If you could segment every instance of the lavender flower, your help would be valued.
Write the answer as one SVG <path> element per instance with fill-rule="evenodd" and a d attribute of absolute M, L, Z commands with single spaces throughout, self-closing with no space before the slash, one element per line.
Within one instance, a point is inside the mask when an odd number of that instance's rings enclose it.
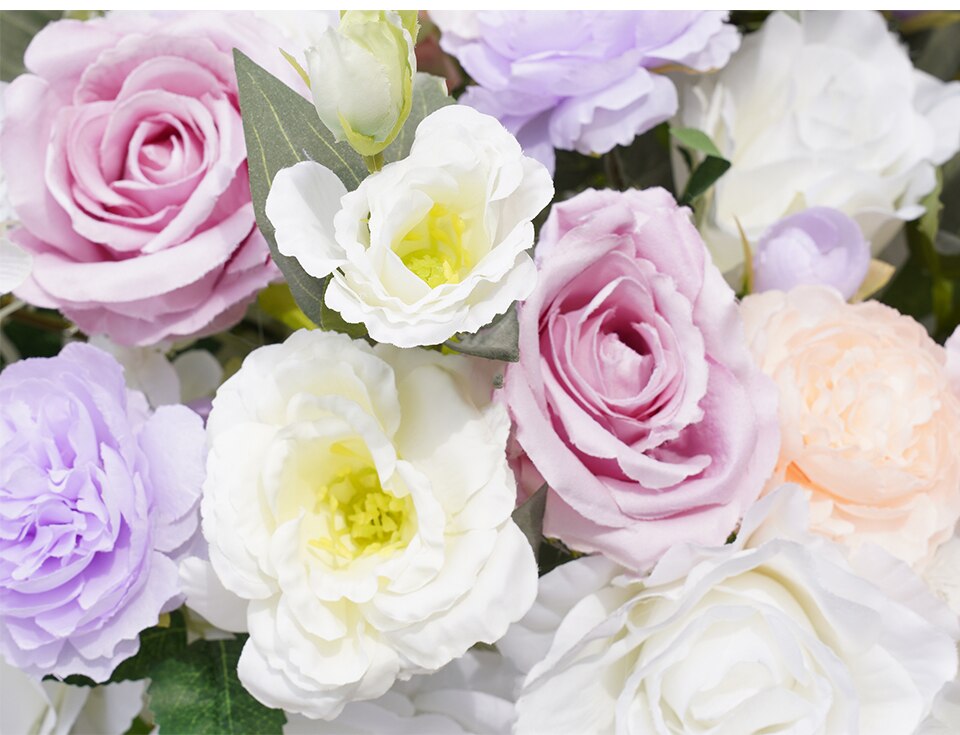
<path fill-rule="evenodd" d="M 172 557 L 193 538 L 198 526 L 198 504 L 204 472 L 204 433 L 200 417 L 182 406 L 164 406 L 151 414 L 143 394 L 126 388 L 121 367 L 111 355 L 85 344 L 68 344 L 56 358 L 23 360 L 6 368 L 0 376 L 0 651 L 9 663 L 35 676 L 83 674 L 100 681 L 107 679 L 118 663 L 139 650 L 138 633 L 157 622 L 160 613 L 180 603 L 177 566 Z"/>
<path fill-rule="evenodd" d="M 430 18 L 442 29 L 441 48 L 456 57 L 479 86 L 470 87 L 459 100 L 499 119 L 518 139 L 526 152 L 554 170 L 554 148 L 604 154 L 618 144 L 628 145 L 634 138 L 677 112 L 677 93 L 672 80 L 655 72 L 676 67 L 703 72 L 724 66 L 741 40 L 735 28 L 725 23 L 725 11 L 430 11 Z"/>
<path fill-rule="evenodd" d="M 781 290 L 786 291 L 801 284 L 834 286 L 848 300 L 854 295 L 866 276 L 870 261 L 870 247 L 856 222 L 841 211 L 827 207 L 811 207 L 799 213 L 783 218 L 768 229 L 757 242 L 754 260 L 754 291 Z"/>

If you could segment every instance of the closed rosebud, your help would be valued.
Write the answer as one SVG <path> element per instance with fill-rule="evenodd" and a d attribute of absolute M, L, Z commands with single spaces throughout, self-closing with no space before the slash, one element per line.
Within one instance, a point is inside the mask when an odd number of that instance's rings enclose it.
<path fill-rule="evenodd" d="M 757 243 L 754 258 L 754 290 L 760 292 L 774 289 L 787 291 L 798 285 L 825 285 L 835 287 L 848 300 L 855 294 L 866 276 L 870 262 L 870 246 L 857 223 L 841 211 L 827 207 L 813 207 L 784 218 L 765 231 Z"/>
<path fill-rule="evenodd" d="M 414 46 L 417 29 L 416 11 L 372 11 L 352 10 L 342 12 L 339 27 L 327 29 L 317 45 L 305 51 L 314 103 L 321 120 L 339 141 L 345 140 L 361 155 L 368 157 L 381 153 L 397 136 L 410 112 L 413 80 L 416 69 Z"/>

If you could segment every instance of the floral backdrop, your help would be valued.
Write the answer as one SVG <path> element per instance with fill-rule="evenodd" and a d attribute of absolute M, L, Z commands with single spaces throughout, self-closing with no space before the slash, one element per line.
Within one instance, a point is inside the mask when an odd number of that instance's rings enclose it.
<path fill-rule="evenodd" d="M 376 733 L 942 735 L 960 731 L 960 11 L 6 11 L 0 14 L 0 722 L 4 735 L 71 735 Z"/>

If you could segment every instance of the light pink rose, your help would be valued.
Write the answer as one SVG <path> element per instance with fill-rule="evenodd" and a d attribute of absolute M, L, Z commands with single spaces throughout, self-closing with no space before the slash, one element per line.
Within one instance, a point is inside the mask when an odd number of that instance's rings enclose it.
<path fill-rule="evenodd" d="M 876 544 L 919 569 L 931 559 L 937 546 L 952 536 L 960 514 L 960 396 L 950 390 L 948 355 L 915 320 L 873 300 L 849 305 L 834 288 L 804 285 L 788 292 L 772 291 L 745 297 L 741 309 L 750 346 L 761 368 L 774 379 L 780 391 L 779 410 L 782 441 L 776 473 L 768 483 L 768 491 L 785 481 L 800 484 L 808 491 L 813 529 L 855 548 L 865 543 Z"/>
<path fill-rule="evenodd" d="M 671 545 L 682 542 L 723 543 L 758 494 L 775 464 L 779 442 L 774 385 L 754 366 L 745 344 L 734 295 L 712 263 L 686 209 L 680 209 L 665 190 L 589 191 L 554 207 L 542 231 L 536 254 L 539 276 L 537 289 L 520 309 L 520 362 L 507 369 L 504 394 L 516 423 L 516 439 L 550 486 L 543 531 L 580 551 L 600 552 L 633 569 L 646 569 Z"/>
<path fill-rule="evenodd" d="M 269 27 L 244 14 L 188 13 L 164 18 L 124 14 L 83 22 L 63 19 L 46 27 L 32 40 L 24 58 L 28 70 L 4 91 L 6 114 L 0 142 L 0 168 L 8 172 L 10 200 L 21 225 L 12 238 L 34 254 L 33 274 L 17 293 L 32 304 L 60 309 L 87 333 L 105 333 L 118 343 L 141 345 L 217 331 L 239 320 L 255 292 L 278 275 L 263 238 L 255 227 L 231 49 L 277 49 Z"/>

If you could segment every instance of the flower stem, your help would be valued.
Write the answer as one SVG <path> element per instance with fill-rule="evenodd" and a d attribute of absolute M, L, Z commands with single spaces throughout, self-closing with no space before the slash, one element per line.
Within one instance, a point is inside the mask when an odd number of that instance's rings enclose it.
<path fill-rule="evenodd" d="M 370 173 L 375 173 L 381 170 L 384 162 L 382 153 L 378 153 L 371 156 L 363 156 L 363 159 Z"/>

